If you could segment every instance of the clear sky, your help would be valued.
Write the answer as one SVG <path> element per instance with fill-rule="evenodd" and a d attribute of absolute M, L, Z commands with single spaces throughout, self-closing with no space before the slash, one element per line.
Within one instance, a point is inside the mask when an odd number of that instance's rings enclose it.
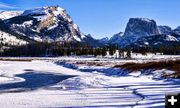
<path fill-rule="evenodd" d="M 107 37 L 111 37 L 112 35 L 121 31 L 124 32 L 127 23 L 129 18 L 136 17 L 143 17 L 152 19 L 156 20 L 157 24 L 160 25 L 167 25 L 173 28 L 175 28 L 180 25 L 180 0 L 0 0 L 0 10 L 19 10 L 32 9 L 30 8 L 45 6 L 58 5 L 63 8 L 67 10 L 68 14 L 72 17 L 75 22 L 80 28 L 83 33 L 87 34 L 91 34 L 95 38 Z"/>

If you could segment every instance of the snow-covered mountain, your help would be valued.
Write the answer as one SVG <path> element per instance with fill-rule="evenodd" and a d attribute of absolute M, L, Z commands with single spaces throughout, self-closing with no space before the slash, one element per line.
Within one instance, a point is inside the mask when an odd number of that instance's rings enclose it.
<path fill-rule="evenodd" d="M 125 30 L 124 35 L 121 35 L 117 34 L 113 36 L 112 37 L 109 42 L 111 44 L 116 44 L 120 46 L 121 47 L 129 47 L 129 46 L 133 47 L 133 45 L 140 46 L 147 46 L 162 45 L 168 43 L 179 43 L 179 40 L 180 38 L 176 38 L 180 35 L 174 35 L 174 31 L 176 34 L 180 33 L 180 27 L 176 29 L 173 31 L 170 27 L 166 26 L 157 26 L 156 22 L 154 20 L 146 18 L 130 18 Z"/>
<path fill-rule="evenodd" d="M 69 42 L 74 41 L 78 41 L 78 42 L 82 41 L 85 36 L 80 32 L 79 28 L 73 21 L 71 17 L 67 14 L 65 10 L 57 6 L 51 6 L 49 7 L 36 8 L 34 9 L 24 11 L 21 15 L 8 19 L 4 21 L 5 25 L 10 29 L 10 31 L 16 34 L 17 34 L 28 37 L 37 41 L 45 41 L 43 40 L 50 41 L 65 41 Z"/>
<path fill-rule="evenodd" d="M 128 23 L 127 24 L 125 31 L 123 36 L 119 36 L 117 35 L 113 36 L 110 42 L 112 44 L 116 44 L 120 46 L 121 47 L 125 47 L 137 41 L 141 38 L 159 34 L 159 31 L 157 25 L 155 21 L 147 18 L 130 18 Z"/>
<path fill-rule="evenodd" d="M 157 26 L 156 22 L 154 20 L 146 18 L 130 18 L 128 22 L 124 33 L 122 32 L 118 33 L 114 35 L 110 39 L 106 38 L 103 38 L 99 40 L 95 39 L 90 35 L 85 35 L 81 32 L 79 28 L 68 14 L 65 9 L 63 9 L 58 6 L 50 6 L 48 7 L 43 7 L 27 10 L 23 12 L 9 11 L 4 11 L 0 12 L 0 31 L 2 32 L 1 39 L 1 43 L 5 43 L 9 44 L 14 43 L 11 45 L 21 45 L 21 43 L 28 43 L 31 41 L 35 42 L 36 41 L 48 41 L 55 42 L 53 41 L 60 42 L 79 42 L 92 45 L 93 46 L 98 47 L 103 45 L 112 44 L 116 44 L 120 46 L 121 47 L 125 47 L 134 44 L 146 43 L 146 45 L 152 45 L 150 44 L 150 40 L 154 42 L 152 39 L 157 39 L 161 43 L 165 41 L 176 42 L 180 41 L 180 27 L 178 27 L 174 30 L 167 26 Z M 153 36 L 159 36 L 159 38 L 153 38 Z"/>
<path fill-rule="evenodd" d="M 81 32 L 79 28 L 74 22 L 72 18 L 67 14 L 66 10 L 58 6 L 49 6 L 47 7 L 43 7 L 27 10 L 23 12 L 7 11 L 8 12 L 4 11 L 1 13 L 2 18 L 0 20 L 0 29 L 2 32 L 7 34 L 6 36 L 8 40 L 13 40 L 14 42 L 12 43 L 20 43 L 17 45 L 21 45 L 21 41 L 13 39 L 15 38 L 19 39 L 23 42 L 28 43 L 40 41 L 57 42 L 72 42 L 74 43 L 79 42 L 84 44 L 88 44 L 95 47 L 102 46 L 102 43 L 98 42 L 100 41 L 95 39 L 92 36 L 86 35 Z M 1 43 L 7 43 L 9 46 L 12 42 L 10 41 L 5 41 L 4 36 L 6 35 L 3 35 Z M 12 39 L 9 38 L 13 37 L 12 38 Z M 12 44 L 15 45 L 17 44 Z"/>

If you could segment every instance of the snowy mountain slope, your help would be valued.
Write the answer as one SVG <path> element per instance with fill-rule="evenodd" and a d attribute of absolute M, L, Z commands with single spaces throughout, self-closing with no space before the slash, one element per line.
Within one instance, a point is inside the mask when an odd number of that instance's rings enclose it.
<path fill-rule="evenodd" d="M 145 47 L 148 47 L 146 46 L 151 47 L 155 47 L 164 46 L 168 47 L 173 45 L 178 46 L 176 45 L 180 45 L 180 41 L 175 37 L 170 35 L 152 35 L 154 36 L 145 37 L 140 39 L 134 43 L 131 43 L 129 46 Z"/>
<path fill-rule="evenodd" d="M 8 19 L 13 17 L 18 16 L 23 12 L 20 11 L 1 11 L 0 14 L 0 19 L 3 20 Z"/>
<path fill-rule="evenodd" d="M 57 6 L 50 6 L 48 7 L 37 8 L 33 9 L 24 11 L 21 15 L 8 19 L 4 21 L 6 27 L 7 25 L 8 29 L 9 27 L 11 32 L 24 36 L 29 37 L 32 39 L 39 41 L 44 41 L 42 40 L 51 41 L 65 41 L 69 42 L 73 41 L 80 42 L 86 37 L 80 32 L 79 28 L 73 21 L 71 17 L 67 14 L 65 10 Z"/>
<path fill-rule="evenodd" d="M 4 46 L 5 45 L 7 45 L 12 46 L 10 45 L 14 46 L 15 45 L 16 46 L 28 44 L 28 42 L 24 40 L 20 39 L 17 38 L 17 37 L 2 31 L 0 31 L 0 44 Z"/>

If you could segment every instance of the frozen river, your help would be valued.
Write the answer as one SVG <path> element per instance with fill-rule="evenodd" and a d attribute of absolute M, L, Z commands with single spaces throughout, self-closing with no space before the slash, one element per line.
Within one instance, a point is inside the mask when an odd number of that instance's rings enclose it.
<path fill-rule="evenodd" d="M 49 60 L 34 60 L 30 61 L 0 61 L 0 104 L 1 108 L 15 108 L 32 107 L 34 108 L 47 107 L 104 107 L 137 108 L 152 108 L 156 107 L 159 108 L 164 107 L 165 103 L 165 94 L 171 92 L 175 92 L 180 91 L 180 79 L 154 79 L 152 75 L 141 75 L 141 73 L 133 73 L 129 74 L 125 72 L 120 72 L 121 70 L 111 68 L 103 67 L 98 68 L 94 67 L 86 67 L 70 68 L 64 65 L 55 63 Z M 118 75 L 114 74 L 118 73 Z"/>

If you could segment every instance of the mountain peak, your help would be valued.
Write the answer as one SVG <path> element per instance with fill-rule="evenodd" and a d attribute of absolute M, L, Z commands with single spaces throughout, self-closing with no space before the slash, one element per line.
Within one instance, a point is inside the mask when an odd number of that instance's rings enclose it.
<path fill-rule="evenodd" d="M 125 36 L 129 36 L 137 38 L 144 36 L 148 36 L 152 35 L 159 34 L 158 28 L 156 22 L 154 20 L 146 18 L 130 18 L 128 23 L 126 27 L 126 29 L 124 35 Z"/>
<path fill-rule="evenodd" d="M 38 41 L 44 41 L 42 40 L 51 41 L 62 41 L 71 42 L 78 41 L 78 42 L 82 41 L 85 36 L 81 33 L 79 28 L 74 22 L 71 17 L 67 13 L 64 9 L 58 6 L 49 6 L 45 7 L 42 7 L 26 10 L 20 15 L 7 20 L 4 22 L 10 31 L 16 34 L 25 36 Z"/>
<path fill-rule="evenodd" d="M 154 35 L 158 35 L 159 33 L 158 27 L 155 21 L 151 19 L 147 18 L 130 18 L 128 23 L 127 24 L 125 31 L 123 36 L 119 36 L 119 34 L 114 35 L 110 40 L 110 42 L 114 44 L 118 44 L 120 47 L 124 47 L 141 39 L 145 37 L 151 36 Z"/>

